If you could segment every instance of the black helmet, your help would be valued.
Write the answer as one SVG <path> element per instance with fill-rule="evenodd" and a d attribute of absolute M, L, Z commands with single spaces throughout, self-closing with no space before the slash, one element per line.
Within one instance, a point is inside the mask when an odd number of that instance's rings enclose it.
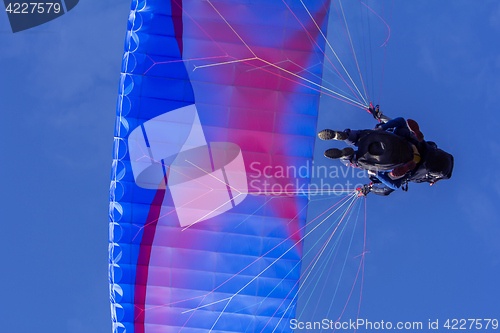
<path fill-rule="evenodd" d="M 426 159 L 425 166 L 428 171 L 428 175 L 433 179 L 433 182 L 444 179 L 450 179 L 452 174 L 454 164 L 454 160 L 452 155 L 438 148 L 432 150 L 428 152 Z"/>

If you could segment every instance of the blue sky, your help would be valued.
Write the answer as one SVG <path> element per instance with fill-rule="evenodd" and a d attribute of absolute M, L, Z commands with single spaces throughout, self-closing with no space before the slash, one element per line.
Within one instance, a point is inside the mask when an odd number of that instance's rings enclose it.
<path fill-rule="evenodd" d="M 5 13 L 0 21 L 0 85 L 1 114 L 3 122 L 0 141 L 2 185 L 0 193 L 0 270 L 0 325 L 5 332 L 111 332 L 107 278 L 108 195 L 117 91 L 129 5 L 128 1 L 83 1 L 69 13 L 45 25 L 12 35 Z M 369 195 L 367 203 L 368 253 L 366 257 L 361 317 L 372 320 L 415 321 L 455 318 L 499 318 L 500 300 L 500 228 L 499 209 L 500 183 L 495 169 L 500 163 L 500 146 L 496 137 L 500 122 L 496 114 L 500 101 L 500 4 L 496 1 L 448 1 L 395 2 L 393 9 L 384 75 L 381 105 L 385 114 L 417 119 L 426 137 L 455 156 L 454 177 L 435 186 L 411 184 L 409 193 L 397 192 L 386 198 Z M 372 127 L 375 123 L 366 112 L 332 100 L 323 102 L 318 128 Z M 318 162 L 330 143 L 316 142 L 315 157 Z"/>

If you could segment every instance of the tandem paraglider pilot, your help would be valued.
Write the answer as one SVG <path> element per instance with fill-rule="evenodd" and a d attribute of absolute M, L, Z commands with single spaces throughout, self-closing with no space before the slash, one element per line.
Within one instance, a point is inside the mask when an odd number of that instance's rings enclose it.
<path fill-rule="evenodd" d="M 382 114 L 378 107 L 367 109 L 380 122 L 373 130 L 355 130 L 347 129 L 343 131 L 337 131 L 329 129 L 322 130 L 318 135 L 321 140 L 336 140 L 343 141 L 350 146 L 342 149 L 332 148 L 325 151 L 324 155 L 331 159 L 339 159 L 345 164 L 358 168 L 368 170 L 371 182 L 358 189 L 365 196 L 371 192 L 385 197 L 399 188 L 408 191 L 408 182 L 421 183 L 426 182 L 432 185 L 441 180 L 451 178 L 454 162 L 452 155 L 439 148 L 435 142 L 425 140 L 417 122 L 411 119 L 406 120 L 402 118 L 391 119 Z"/>

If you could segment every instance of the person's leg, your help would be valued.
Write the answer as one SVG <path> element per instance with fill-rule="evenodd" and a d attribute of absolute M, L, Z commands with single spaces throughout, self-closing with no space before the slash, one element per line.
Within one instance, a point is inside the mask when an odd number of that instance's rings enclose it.
<path fill-rule="evenodd" d="M 361 130 L 353 130 L 347 129 L 343 131 L 346 133 L 347 133 L 347 138 L 345 139 L 345 143 L 348 145 L 353 146 L 357 146 L 357 143 L 360 138 Z"/>
<path fill-rule="evenodd" d="M 394 134 L 399 135 L 397 136 L 403 137 L 414 144 L 422 141 L 424 137 L 422 133 L 419 129 L 419 126 L 417 122 L 411 119 L 406 120 L 402 117 L 398 117 L 380 126 L 384 130 L 394 128 Z"/>
<path fill-rule="evenodd" d="M 397 167 L 393 169 L 390 173 L 390 177 L 393 179 L 397 179 L 402 177 L 408 172 L 412 170 L 416 167 L 416 163 L 412 160 L 403 165 Z"/>
<path fill-rule="evenodd" d="M 391 120 L 381 125 L 377 125 L 384 130 L 387 130 L 393 128 L 406 127 L 406 123 L 405 119 L 401 117 L 397 117 L 397 118 Z"/>
<path fill-rule="evenodd" d="M 318 133 L 318 137 L 322 140 L 332 140 L 332 139 L 341 141 L 345 141 L 346 144 L 352 146 L 357 146 L 357 143 L 360 138 L 362 130 L 354 130 L 346 129 L 343 131 L 336 131 L 328 129 L 324 129 Z"/>
<path fill-rule="evenodd" d="M 355 152 L 353 148 L 349 147 L 342 149 L 338 149 L 334 148 L 326 150 L 324 154 L 326 158 L 335 159 L 351 159 Z"/>
<path fill-rule="evenodd" d="M 337 131 L 329 129 L 324 129 L 326 130 L 323 130 L 318 133 L 318 137 L 322 140 L 333 140 L 331 139 L 343 141 L 347 139 L 348 138 L 348 134 L 344 131 Z"/>
<path fill-rule="evenodd" d="M 417 122 L 411 119 L 408 119 L 406 122 L 407 126 L 411 132 L 419 142 L 423 141 L 424 137 L 423 133 L 420 131 L 419 126 Z"/>
<path fill-rule="evenodd" d="M 416 144 L 418 141 L 415 140 L 415 137 L 412 136 L 410 131 L 406 125 L 403 127 L 399 127 L 395 129 L 393 133 L 399 136 L 404 138 L 410 142 L 414 144 Z"/>

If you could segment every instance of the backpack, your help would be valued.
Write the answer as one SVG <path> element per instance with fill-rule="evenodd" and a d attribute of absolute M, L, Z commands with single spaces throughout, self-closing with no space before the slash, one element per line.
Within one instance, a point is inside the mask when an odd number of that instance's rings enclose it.
<path fill-rule="evenodd" d="M 356 164 L 359 167 L 367 170 L 380 171 L 386 171 L 391 170 L 412 160 L 414 153 L 411 144 L 405 139 L 395 134 L 386 131 L 364 130 L 360 134 L 360 138 L 357 142 L 358 149 L 355 154 Z"/>
<path fill-rule="evenodd" d="M 417 183 L 427 182 L 430 183 L 435 183 L 440 180 L 451 178 L 454 165 L 454 159 L 452 155 L 438 148 L 434 145 L 426 144 L 425 155 L 422 156 L 422 160 L 416 168 L 410 172 L 407 180 Z"/>

